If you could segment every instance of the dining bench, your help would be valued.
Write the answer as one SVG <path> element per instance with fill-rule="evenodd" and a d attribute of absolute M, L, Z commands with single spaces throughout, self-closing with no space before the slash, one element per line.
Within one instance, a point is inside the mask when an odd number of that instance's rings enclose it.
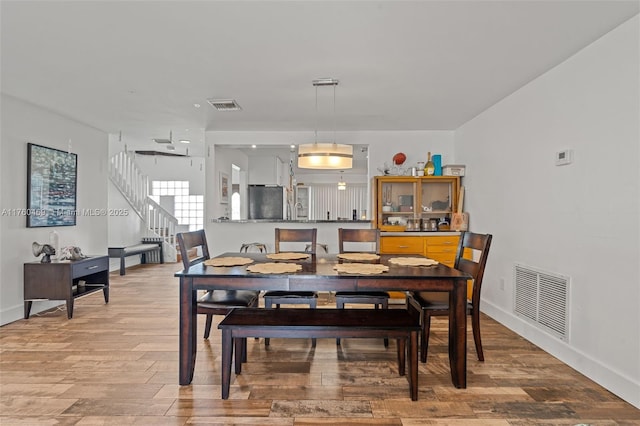
<path fill-rule="evenodd" d="M 108 247 L 108 256 L 111 258 L 120 258 L 120 275 L 125 275 L 125 257 L 136 255 L 141 255 L 141 263 L 143 264 L 147 263 L 147 255 L 152 252 L 158 252 L 159 260 L 160 263 L 164 263 L 163 249 L 163 245 L 162 241 L 146 242 L 143 241 L 143 243 L 127 246 Z"/>
<path fill-rule="evenodd" d="M 397 342 L 397 352 L 399 375 L 405 375 L 406 354 L 409 354 L 409 371 L 408 378 L 411 399 L 415 401 L 418 397 L 418 334 L 420 330 L 419 313 L 413 310 L 399 309 L 376 310 L 372 309 L 306 309 L 284 308 L 277 309 L 239 308 L 231 311 L 219 324 L 218 328 L 222 330 L 222 399 L 228 399 L 231 379 L 231 366 L 235 346 L 235 375 L 241 373 L 243 359 L 246 360 L 246 337 L 283 338 L 395 338 Z"/>

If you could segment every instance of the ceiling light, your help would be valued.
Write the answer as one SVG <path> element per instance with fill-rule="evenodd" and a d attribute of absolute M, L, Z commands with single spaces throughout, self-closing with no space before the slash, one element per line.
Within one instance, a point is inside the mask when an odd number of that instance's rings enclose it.
<path fill-rule="evenodd" d="M 335 79 L 319 79 L 312 81 L 316 91 L 316 120 L 315 139 L 314 143 L 300 145 L 298 149 L 298 167 L 310 169 L 348 169 L 352 168 L 353 158 L 353 148 L 351 145 L 337 144 L 335 134 L 336 134 L 335 125 L 335 90 L 339 81 Z M 318 86 L 333 86 L 334 91 L 333 96 L 334 138 L 334 143 L 318 143 L 318 139 L 317 135 L 318 131 L 317 121 L 318 113 Z"/>
<path fill-rule="evenodd" d="M 342 172 L 341 171 L 340 179 L 338 183 L 338 190 L 346 190 L 346 183 L 343 178 Z"/>
<path fill-rule="evenodd" d="M 153 141 L 159 144 L 171 144 L 173 143 L 172 136 L 172 131 L 170 131 L 169 137 L 168 139 L 162 138 L 154 138 Z"/>
<path fill-rule="evenodd" d="M 180 140 L 181 143 L 185 144 L 189 144 L 190 142 L 190 140 L 189 140 L 183 139 L 185 140 Z"/>

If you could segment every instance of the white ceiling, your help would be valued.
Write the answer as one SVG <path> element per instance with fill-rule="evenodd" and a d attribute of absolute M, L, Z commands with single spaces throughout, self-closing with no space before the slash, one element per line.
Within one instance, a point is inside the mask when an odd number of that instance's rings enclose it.
<path fill-rule="evenodd" d="M 341 80 L 336 90 L 335 130 L 344 131 L 371 130 L 453 130 L 639 12 L 639 1 L 192 1 L 1 1 L 1 91 L 57 112 L 110 133 L 158 147 L 151 138 L 192 139 L 194 149 L 202 142 L 204 130 L 255 131 L 313 131 L 334 129 L 332 88 L 320 88 L 316 115 L 313 78 L 330 77 Z M 207 104 L 207 98 L 237 99 L 242 112 L 217 112 Z"/>

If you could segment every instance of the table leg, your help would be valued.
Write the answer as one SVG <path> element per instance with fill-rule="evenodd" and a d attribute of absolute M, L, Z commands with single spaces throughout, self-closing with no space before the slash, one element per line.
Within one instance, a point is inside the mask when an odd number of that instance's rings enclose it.
<path fill-rule="evenodd" d="M 228 329 L 222 329 L 222 356 L 221 373 L 222 399 L 228 399 L 230 386 L 231 367 L 231 363 L 233 355 L 233 345 L 232 330 Z"/>
<path fill-rule="evenodd" d="M 66 299 L 66 306 L 68 319 L 71 319 L 73 315 L 74 301 L 74 297 L 72 296 Z"/>
<path fill-rule="evenodd" d="M 406 355 L 406 339 L 397 339 L 397 351 L 398 363 L 399 375 L 405 375 Z"/>
<path fill-rule="evenodd" d="M 450 366 L 453 384 L 457 388 L 466 388 L 466 330 L 467 326 L 466 315 L 466 293 L 467 291 L 466 280 L 459 280 L 454 283 L 454 288 L 450 293 L 449 326 L 449 352 Z"/>
<path fill-rule="evenodd" d="M 180 277 L 180 316 L 179 339 L 179 381 L 180 385 L 187 385 L 191 383 L 194 373 L 197 344 L 197 321 L 196 296 L 191 278 Z"/>
<path fill-rule="evenodd" d="M 235 370 L 235 374 L 237 375 L 241 374 L 242 365 L 244 354 L 246 348 L 243 347 L 243 343 L 247 340 L 243 338 L 234 338 L 233 343 L 235 347 L 235 358 L 234 362 Z"/>

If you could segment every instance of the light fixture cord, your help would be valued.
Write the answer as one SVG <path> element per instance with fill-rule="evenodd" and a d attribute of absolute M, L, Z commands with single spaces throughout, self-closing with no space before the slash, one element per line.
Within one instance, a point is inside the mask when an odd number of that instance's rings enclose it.
<path fill-rule="evenodd" d="M 334 145 L 337 144 L 337 140 L 336 117 L 336 88 L 337 84 L 334 84 L 333 87 L 334 88 L 333 93 L 333 117 L 334 137 Z"/>
<path fill-rule="evenodd" d="M 314 143 L 317 144 L 318 139 L 317 134 L 318 136 L 318 85 L 315 85 L 315 136 Z"/>

